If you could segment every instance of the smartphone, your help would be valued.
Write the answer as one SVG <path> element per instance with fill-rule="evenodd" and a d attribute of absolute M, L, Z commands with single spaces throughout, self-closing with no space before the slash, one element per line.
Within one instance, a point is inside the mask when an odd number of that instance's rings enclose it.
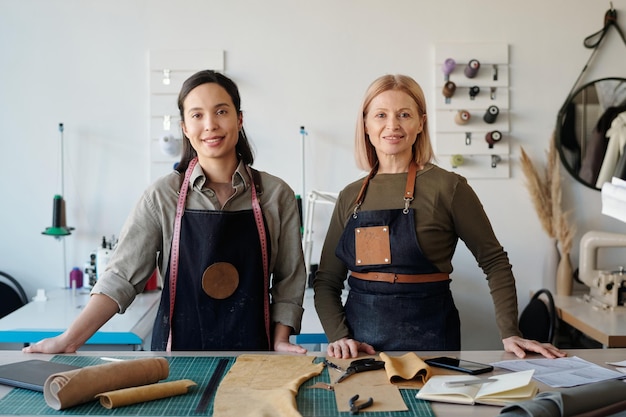
<path fill-rule="evenodd" d="M 429 365 L 458 371 L 474 375 L 480 374 L 493 371 L 493 366 L 486 364 L 450 357 L 435 357 L 437 358 L 426 359 L 425 362 Z"/>

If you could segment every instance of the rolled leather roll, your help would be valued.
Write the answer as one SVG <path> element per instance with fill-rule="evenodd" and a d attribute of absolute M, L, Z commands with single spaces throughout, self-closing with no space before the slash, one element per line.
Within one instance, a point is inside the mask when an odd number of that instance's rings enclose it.
<path fill-rule="evenodd" d="M 169 397 L 186 394 L 189 388 L 197 385 L 194 381 L 187 379 L 171 381 L 121 389 L 107 392 L 96 395 L 96 398 L 100 400 L 100 404 L 105 408 L 110 409 Z"/>
<path fill-rule="evenodd" d="M 119 389 L 156 383 L 169 375 L 169 362 L 164 358 L 146 358 L 123 361 L 85 367 L 75 370 L 57 373 L 48 377 L 44 385 L 44 399 L 51 408 L 61 410 L 94 400 L 97 394 Z"/>

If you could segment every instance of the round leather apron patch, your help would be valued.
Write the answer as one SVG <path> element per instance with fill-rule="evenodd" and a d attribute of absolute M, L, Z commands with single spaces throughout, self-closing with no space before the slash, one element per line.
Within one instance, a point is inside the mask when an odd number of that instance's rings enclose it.
<path fill-rule="evenodd" d="M 232 264 L 224 262 L 218 262 L 206 268 L 202 277 L 202 287 L 205 293 L 209 296 L 216 299 L 224 299 L 232 295 L 239 285 L 239 275 L 237 270 Z"/>

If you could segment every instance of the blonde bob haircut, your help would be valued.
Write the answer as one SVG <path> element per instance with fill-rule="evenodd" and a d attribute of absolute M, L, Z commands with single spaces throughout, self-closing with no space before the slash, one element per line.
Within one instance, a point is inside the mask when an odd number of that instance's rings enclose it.
<path fill-rule="evenodd" d="M 415 102 L 417 106 L 419 117 L 424 117 L 423 129 L 418 135 L 413 147 L 413 158 L 419 167 L 434 159 L 434 152 L 432 147 L 428 130 L 428 120 L 426 116 L 426 103 L 423 91 L 419 84 L 409 76 L 397 74 L 398 75 L 385 75 L 380 77 L 371 83 L 367 90 L 362 103 L 361 110 L 357 118 L 355 138 L 355 156 L 357 165 L 361 170 L 370 171 L 378 164 L 378 158 L 374 147 L 371 143 L 368 136 L 365 132 L 365 119 L 372 100 L 378 95 L 386 91 L 393 90 L 401 91 L 409 95 Z"/>

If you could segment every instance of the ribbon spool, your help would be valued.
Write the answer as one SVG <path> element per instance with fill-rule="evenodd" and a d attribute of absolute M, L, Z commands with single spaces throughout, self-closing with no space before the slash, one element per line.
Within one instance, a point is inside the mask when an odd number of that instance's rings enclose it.
<path fill-rule="evenodd" d="M 464 159 L 462 155 L 458 154 L 457 154 L 450 156 L 450 163 L 453 169 L 463 164 L 464 163 Z"/>
<path fill-rule="evenodd" d="M 444 75 L 445 80 L 448 80 L 449 76 L 454 70 L 456 66 L 456 63 L 454 59 L 450 58 L 449 58 L 444 61 L 444 62 L 442 66 L 442 70 Z"/>
<path fill-rule="evenodd" d="M 470 113 L 466 110 L 459 110 L 456 115 L 454 120 L 456 124 L 460 125 L 464 125 L 468 123 L 471 117 Z"/>
<path fill-rule="evenodd" d="M 481 89 L 477 86 L 472 86 L 471 88 L 470 86 L 469 92 L 470 100 L 474 100 L 477 95 L 479 94 L 480 90 Z"/>
<path fill-rule="evenodd" d="M 468 63 L 464 70 L 464 74 L 465 74 L 467 78 L 474 78 L 477 74 L 480 67 L 480 63 L 477 59 L 473 59 L 468 62 Z"/>
<path fill-rule="evenodd" d="M 489 106 L 485 113 L 483 117 L 483 119 L 486 123 L 491 124 L 495 122 L 499 114 L 499 110 L 497 106 L 493 105 Z"/>
<path fill-rule="evenodd" d="M 488 144 L 489 144 L 489 148 L 493 148 L 494 144 L 498 142 L 502 139 L 502 135 L 501 132 L 497 131 L 492 131 L 487 133 L 485 139 Z"/>
<path fill-rule="evenodd" d="M 451 98 L 454 94 L 456 90 L 456 85 L 453 81 L 449 81 L 445 83 L 443 88 L 442 93 L 445 98 Z"/>

